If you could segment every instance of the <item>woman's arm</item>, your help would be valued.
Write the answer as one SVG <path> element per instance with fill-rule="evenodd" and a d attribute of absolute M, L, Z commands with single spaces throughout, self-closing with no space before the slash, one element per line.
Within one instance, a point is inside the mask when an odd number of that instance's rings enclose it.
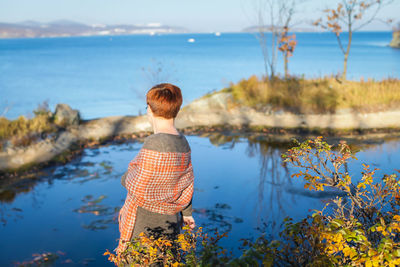
<path fill-rule="evenodd" d="M 183 217 L 183 221 L 185 225 L 187 225 L 192 229 L 194 229 L 196 225 L 195 222 L 195 221 L 192 215 L 192 200 L 191 200 L 187 207 L 184 208 L 181 212 Z"/>
<path fill-rule="evenodd" d="M 192 199 L 189 204 L 181 211 L 183 217 L 184 216 L 192 216 Z"/>

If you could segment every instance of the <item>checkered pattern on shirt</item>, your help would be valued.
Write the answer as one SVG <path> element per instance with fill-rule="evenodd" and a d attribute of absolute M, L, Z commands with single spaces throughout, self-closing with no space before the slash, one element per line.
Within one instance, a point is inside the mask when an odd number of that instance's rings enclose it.
<path fill-rule="evenodd" d="M 119 214 L 119 228 L 121 235 L 118 250 L 120 252 L 126 248 L 125 241 L 129 241 L 132 237 L 136 218 L 137 207 L 142 207 L 150 211 L 165 214 L 174 214 L 182 210 L 188 205 L 192 198 L 194 177 L 191 161 L 191 153 L 167 152 L 161 152 L 145 149 L 141 149 L 136 157 L 129 163 L 128 173 L 125 181 L 128 192 L 125 202 Z"/>

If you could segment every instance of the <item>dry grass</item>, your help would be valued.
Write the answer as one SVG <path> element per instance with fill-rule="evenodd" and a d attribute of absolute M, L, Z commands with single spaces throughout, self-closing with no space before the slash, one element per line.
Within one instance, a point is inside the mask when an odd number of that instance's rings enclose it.
<path fill-rule="evenodd" d="M 45 133 L 55 132 L 57 130 L 57 126 L 53 122 L 52 114 L 46 110 L 45 110 L 40 107 L 34 111 L 35 116 L 29 120 L 23 116 L 18 117 L 18 119 L 14 120 L 9 120 L 4 117 L 0 117 L 0 149 L 2 149 L 3 144 L 6 140 L 10 140 L 13 146 L 25 146 L 31 144 L 35 140 L 41 137 L 42 134 Z"/>
<path fill-rule="evenodd" d="M 236 84 L 231 84 L 230 89 L 236 100 L 243 104 L 257 108 L 262 108 L 263 106 L 270 105 L 275 109 L 282 109 L 298 113 L 333 113 L 340 109 L 351 109 L 366 112 L 371 112 L 391 109 L 400 108 L 400 80 L 396 79 L 387 79 L 380 81 L 369 80 L 367 81 L 340 81 L 332 77 L 328 77 L 316 79 L 308 79 L 294 78 L 284 79 L 276 78 L 272 81 L 261 80 L 255 76 L 251 76 L 248 80 L 242 80 Z"/>

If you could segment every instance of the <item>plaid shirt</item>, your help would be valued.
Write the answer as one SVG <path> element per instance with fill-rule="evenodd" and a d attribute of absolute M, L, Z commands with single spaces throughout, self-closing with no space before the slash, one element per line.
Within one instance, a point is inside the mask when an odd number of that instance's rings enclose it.
<path fill-rule="evenodd" d="M 137 208 L 140 206 L 152 212 L 171 215 L 181 211 L 190 203 L 193 193 L 193 186 L 194 178 L 191 160 L 191 155 L 190 151 L 186 153 L 172 152 L 160 152 L 142 148 L 134 159 L 130 162 L 125 182 L 128 193 L 124 204 L 119 213 L 119 220 L 120 240 L 117 250 L 118 254 L 127 248 L 125 242 L 131 240 L 135 224 Z"/>

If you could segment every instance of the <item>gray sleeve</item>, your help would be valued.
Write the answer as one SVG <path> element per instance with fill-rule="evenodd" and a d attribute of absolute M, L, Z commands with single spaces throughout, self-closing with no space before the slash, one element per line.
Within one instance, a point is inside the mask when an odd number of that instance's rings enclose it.
<path fill-rule="evenodd" d="M 181 210 L 182 216 L 192 216 L 192 200 L 191 200 L 187 207 L 185 207 L 182 211 Z"/>

